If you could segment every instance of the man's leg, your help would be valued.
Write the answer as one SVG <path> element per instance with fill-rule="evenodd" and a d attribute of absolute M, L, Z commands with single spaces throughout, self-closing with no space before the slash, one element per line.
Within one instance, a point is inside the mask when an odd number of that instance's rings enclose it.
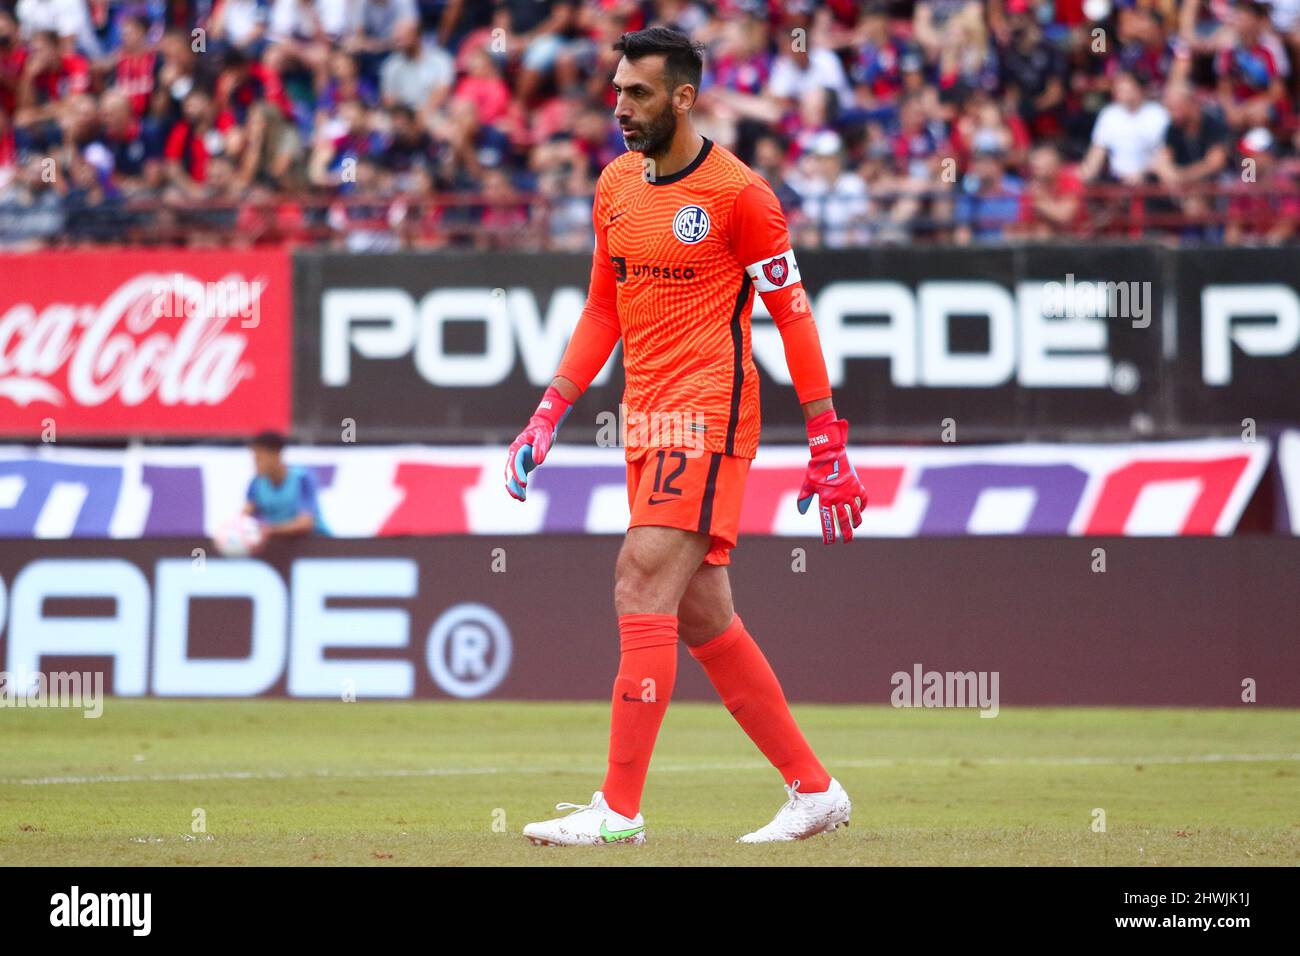
<path fill-rule="evenodd" d="M 613 687 L 608 771 L 602 789 L 608 806 L 629 819 L 636 816 L 654 744 L 675 683 L 678 638 L 677 613 L 681 598 L 695 570 L 700 566 L 710 546 L 709 536 L 674 528 L 639 525 L 628 530 L 615 570 L 615 607 L 619 620 L 621 655 L 619 671 Z"/>
<path fill-rule="evenodd" d="M 726 567 L 706 563 L 698 567 L 683 594 L 677 610 L 680 638 L 704 669 L 727 708 L 764 755 L 780 771 L 788 786 L 798 780 L 803 793 L 820 793 L 828 789 L 831 778 L 807 742 L 791 714 L 778 678 L 734 609 Z"/>

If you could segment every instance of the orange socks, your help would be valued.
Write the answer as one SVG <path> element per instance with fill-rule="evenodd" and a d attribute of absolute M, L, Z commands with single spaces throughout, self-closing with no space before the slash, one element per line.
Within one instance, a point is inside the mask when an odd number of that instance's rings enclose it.
<path fill-rule="evenodd" d="M 609 807 L 626 817 L 636 817 L 654 745 L 673 690 L 676 674 L 678 623 L 675 615 L 640 613 L 619 616 L 621 659 L 613 690 L 608 770 L 602 789 Z M 799 779 L 801 792 L 818 793 L 829 788 L 830 776 L 811 749 L 790 712 L 783 691 L 768 661 L 736 615 L 725 631 L 703 645 L 689 648 L 721 697 L 724 705 L 789 785 Z"/>
<path fill-rule="evenodd" d="M 800 792 L 817 793 L 829 789 L 830 776 L 814 754 L 792 716 L 780 685 L 768 661 L 736 615 L 725 631 L 701 646 L 688 648 L 702 666 L 729 711 L 760 750 L 781 773 L 787 785 L 800 780 Z"/>
<path fill-rule="evenodd" d="M 678 632 L 677 617 L 669 614 L 637 613 L 619 616 L 621 660 L 613 691 L 608 770 L 602 789 L 609 807 L 629 818 L 637 815 L 648 768 L 659 728 L 671 697 L 676 675 Z"/>

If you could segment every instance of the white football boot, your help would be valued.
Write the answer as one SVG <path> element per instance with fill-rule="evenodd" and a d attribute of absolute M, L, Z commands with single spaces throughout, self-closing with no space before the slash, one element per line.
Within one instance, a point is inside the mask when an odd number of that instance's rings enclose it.
<path fill-rule="evenodd" d="M 564 816 L 543 822 L 527 824 L 522 833 L 535 845 L 563 846 L 582 845 L 643 844 L 645 840 L 645 823 L 642 815 L 638 813 L 635 818 L 628 818 L 612 810 L 606 802 L 602 792 L 596 791 L 589 805 L 562 803 L 556 804 L 556 809 L 574 811 Z"/>
<path fill-rule="evenodd" d="M 799 792 L 800 780 L 795 780 L 793 784 L 785 787 L 789 799 L 778 811 L 771 822 L 759 829 L 741 837 L 737 842 L 749 843 L 779 842 L 805 839 L 820 833 L 833 831 L 841 826 L 848 826 L 851 810 L 851 802 L 844 788 L 833 777 L 826 792 L 808 794 Z"/>

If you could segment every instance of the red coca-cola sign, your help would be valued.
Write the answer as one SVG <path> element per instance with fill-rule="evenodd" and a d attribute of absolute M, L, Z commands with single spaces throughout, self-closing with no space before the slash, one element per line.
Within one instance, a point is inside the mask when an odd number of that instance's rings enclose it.
<path fill-rule="evenodd" d="M 39 437 L 158 435 L 162 436 L 243 435 L 266 428 L 287 430 L 290 421 L 291 355 L 290 261 L 287 252 L 121 252 L 59 252 L 0 256 L 0 434 Z"/>

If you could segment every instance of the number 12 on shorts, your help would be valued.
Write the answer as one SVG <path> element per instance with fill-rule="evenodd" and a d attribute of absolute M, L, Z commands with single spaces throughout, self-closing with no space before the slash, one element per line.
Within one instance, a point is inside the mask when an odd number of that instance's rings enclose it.
<path fill-rule="evenodd" d="M 648 503 L 653 504 L 661 503 L 668 499 L 660 499 L 656 501 L 655 496 L 661 494 L 680 497 L 684 491 L 672 483 L 685 471 L 687 464 L 687 457 L 685 451 L 675 451 L 659 450 L 657 454 L 657 460 L 652 494 Z M 677 465 L 664 477 L 665 462 L 668 458 L 675 460 Z"/>

